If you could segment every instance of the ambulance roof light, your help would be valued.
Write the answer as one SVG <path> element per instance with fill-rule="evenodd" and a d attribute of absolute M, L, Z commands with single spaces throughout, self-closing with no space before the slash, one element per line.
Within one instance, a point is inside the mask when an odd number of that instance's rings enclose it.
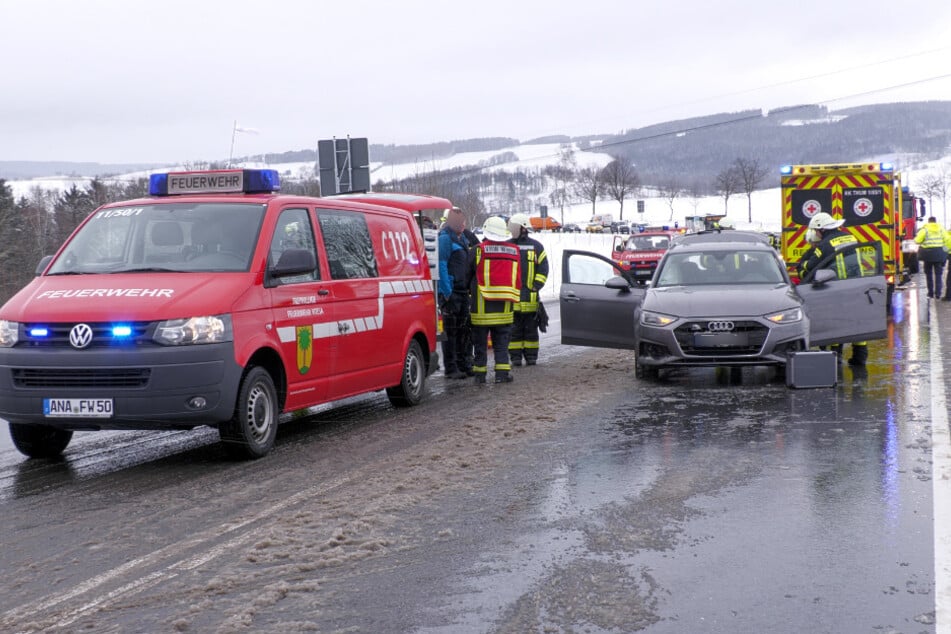
<path fill-rule="evenodd" d="M 894 164 L 890 162 L 882 162 L 881 164 L 880 162 L 880 167 L 881 171 L 893 171 L 894 169 Z"/>
<path fill-rule="evenodd" d="M 280 190 L 280 178 L 277 170 L 267 169 L 233 169 L 229 170 L 217 170 L 159 173 L 151 175 L 149 181 L 149 196 L 162 196 L 196 194 L 239 193 L 271 193 Z"/>
<path fill-rule="evenodd" d="M 780 173 L 783 175 L 787 175 L 792 174 L 793 170 L 793 166 L 791 165 L 785 165 L 780 168 Z"/>

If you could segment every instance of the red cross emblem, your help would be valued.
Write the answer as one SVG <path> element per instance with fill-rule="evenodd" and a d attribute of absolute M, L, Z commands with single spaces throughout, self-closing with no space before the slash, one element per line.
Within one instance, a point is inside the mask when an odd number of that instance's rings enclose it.
<path fill-rule="evenodd" d="M 802 209 L 803 213 L 807 218 L 811 218 L 821 211 L 821 205 L 818 201 L 814 200 L 807 200 L 803 205 Z"/>
<path fill-rule="evenodd" d="M 858 198 L 853 205 L 853 209 L 856 214 L 861 217 L 867 216 L 872 212 L 873 208 L 871 200 L 867 198 Z"/>

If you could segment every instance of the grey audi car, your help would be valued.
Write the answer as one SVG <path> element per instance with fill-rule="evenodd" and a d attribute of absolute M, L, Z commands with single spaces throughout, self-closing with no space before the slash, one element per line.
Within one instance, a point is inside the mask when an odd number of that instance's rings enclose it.
<path fill-rule="evenodd" d="M 637 376 L 656 375 L 661 368 L 700 366 L 785 365 L 788 354 L 814 346 L 882 338 L 886 332 L 886 283 L 882 270 L 881 248 L 876 242 L 849 245 L 831 254 L 798 287 L 791 282 L 779 257 L 764 235 L 740 230 L 686 235 L 677 239 L 663 257 L 647 287 L 639 286 L 610 259 L 590 252 L 566 250 L 563 255 L 560 300 L 563 344 L 634 349 Z M 846 272 L 842 280 L 836 270 Z"/>

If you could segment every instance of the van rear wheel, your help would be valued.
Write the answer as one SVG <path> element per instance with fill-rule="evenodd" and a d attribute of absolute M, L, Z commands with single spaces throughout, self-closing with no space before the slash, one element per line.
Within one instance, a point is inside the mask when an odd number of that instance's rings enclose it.
<path fill-rule="evenodd" d="M 255 366 L 250 368 L 246 373 L 240 387 L 234 414 L 231 420 L 219 425 L 219 435 L 227 451 L 236 458 L 254 459 L 261 458 L 270 452 L 274 444 L 278 425 L 279 409 L 277 393 L 272 377 L 264 368 Z"/>
<path fill-rule="evenodd" d="M 400 384 L 387 389 L 387 394 L 393 406 L 402 407 L 414 406 L 421 402 L 424 395 L 426 375 L 426 363 L 419 343 L 413 339 L 409 345 L 404 361 Z"/>
<path fill-rule="evenodd" d="M 63 430 L 47 426 L 17 423 L 10 422 L 9 429 L 14 446 L 22 453 L 31 458 L 53 458 L 61 455 L 70 442 L 73 435 L 73 431 Z"/>

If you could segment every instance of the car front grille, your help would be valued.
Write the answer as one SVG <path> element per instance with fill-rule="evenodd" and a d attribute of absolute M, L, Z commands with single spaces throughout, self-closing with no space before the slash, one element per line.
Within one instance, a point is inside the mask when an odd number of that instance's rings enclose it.
<path fill-rule="evenodd" d="M 88 323 L 92 331 L 92 339 L 86 349 L 95 348 L 144 345 L 154 345 L 151 334 L 152 326 L 150 322 L 125 322 L 121 325 L 127 325 L 132 329 L 129 336 L 119 337 L 113 336 L 113 327 L 120 324 L 114 323 Z M 35 347 L 73 348 L 69 338 L 71 329 L 79 323 L 30 323 L 24 325 L 20 345 Z M 32 334 L 36 330 L 45 332 L 44 336 L 36 336 Z"/>
<path fill-rule="evenodd" d="M 711 357 L 756 355 L 760 353 L 769 331 L 769 327 L 754 321 L 735 321 L 719 319 L 710 319 L 706 320 L 694 320 L 681 325 L 674 332 L 679 345 L 684 354 Z M 724 337 L 725 342 L 712 346 L 703 345 L 697 335 L 706 336 L 718 334 L 710 330 L 710 324 L 718 322 L 728 322 L 732 324 L 732 330 L 722 334 L 736 335 L 736 337 Z M 728 339 L 738 339 L 733 343 Z"/>
<path fill-rule="evenodd" d="M 16 388 L 124 388 L 128 389 L 146 387 L 150 377 L 150 368 L 97 368 L 65 369 L 32 368 L 14 368 L 12 372 L 13 383 Z"/>

